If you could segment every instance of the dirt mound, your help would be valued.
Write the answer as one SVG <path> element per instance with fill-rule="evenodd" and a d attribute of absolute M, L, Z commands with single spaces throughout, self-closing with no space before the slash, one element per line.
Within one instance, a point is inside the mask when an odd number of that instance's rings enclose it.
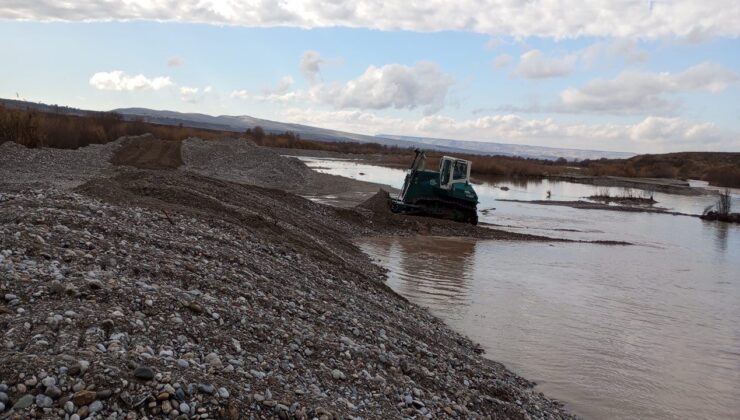
<path fill-rule="evenodd" d="M 185 169 L 209 177 L 246 184 L 294 191 L 304 186 L 312 176 L 312 170 L 297 159 L 284 157 L 270 149 L 258 146 L 247 140 L 237 139 L 203 140 L 196 138 L 191 138 L 184 141 L 182 151 Z"/>
<path fill-rule="evenodd" d="M 369 210 L 377 215 L 386 214 L 391 214 L 390 205 L 391 207 L 391 200 L 389 192 L 381 188 L 377 193 L 368 199 L 361 203 L 358 207 Z"/>
<path fill-rule="evenodd" d="M 123 145 L 115 152 L 110 161 L 114 166 L 131 166 L 143 169 L 156 169 L 161 170 L 176 169 L 183 164 L 181 152 L 181 142 L 177 141 L 160 140 L 152 136 L 141 136 L 124 140 Z"/>

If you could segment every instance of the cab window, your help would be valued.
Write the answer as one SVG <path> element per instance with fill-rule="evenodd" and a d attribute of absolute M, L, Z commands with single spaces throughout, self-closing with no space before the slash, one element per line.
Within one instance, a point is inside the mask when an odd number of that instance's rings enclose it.
<path fill-rule="evenodd" d="M 454 165 L 453 176 L 453 180 L 465 180 L 467 177 L 467 166 L 468 166 L 467 162 L 463 161 L 455 161 Z"/>
<path fill-rule="evenodd" d="M 441 180 L 440 184 L 442 185 L 446 185 L 448 184 L 450 180 L 451 170 L 451 161 L 448 160 L 444 160 L 442 164 L 441 171 L 440 169 Z"/>

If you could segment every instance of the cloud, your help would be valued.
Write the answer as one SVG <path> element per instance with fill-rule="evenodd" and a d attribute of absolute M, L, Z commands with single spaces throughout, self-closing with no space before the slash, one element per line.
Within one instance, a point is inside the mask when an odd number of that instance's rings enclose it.
<path fill-rule="evenodd" d="M 493 64 L 495 68 L 499 69 L 507 67 L 513 61 L 513 57 L 511 55 L 507 54 L 502 54 L 498 56 L 493 60 Z"/>
<path fill-rule="evenodd" d="M 102 90 L 126 91 L 143 90 L 158 90 L 175 85 L 169 77 L 156 77 L 151 79 L 140 74 L 135 76 L 131 76 L 122 71 L 113 71 L 109 72 L 99 72 L 94 74 L 89 80 L 89 84 L 97 89 Z"/>
<path fill-rule="evenodd" d="M 514 74 L 527 79 L 539 79 L 559 77 L 567 75 L 573 71 L 578 58 L 577 56 L 573 54 L 562 57 L 547 57 L 540 50 L 534 49 L 522 54 L 518 65 L 514 72 Z"/>
<path fill-rule="evenodd" d="M 294 82 L 293 78 L 290 76 L 285 76 L 280 79 L 275 87 L 271 88 L 264 89 L 265 95 L 282 95 L 287 93 L 290 89 Z"/>
<path fill-rule="evenodd" d="M 230 97 L 232 98 L 241 99 L 245 99 L 249 98 L 249 93 L 245 90 L 241 89 L 243 90 L 235 90 L 230 93 Z"/>
<path fill-rule="evenodd" d="M 185 60 L 178 56 L 174 56 L 167 59 L 167 66 L 170 67 L 176 67 L 181 66 L 185 64 Z"/>
<path fill-rule="evenodd" d="M 425 114 L 431 114 L 440 110 L 445 104 L 449 89 L 454 81 L 452 76 L 442 72 L 436 64 L 428 62 L 420 62 L 413 66 L 409 66 L 398 64 L 389 64 L 381 67 L 369 66 L 364 73 L 357 78 L 344 83 L 323 84 L 313 87 L 310 92 L 311 96 L 320 102 L 332 105 L 338 109 L 356 108 L 361 109 L 384 109 L 391 108 L 411 110 L 423 106 Z"/>
<path fill-rule="evenodd" d="M 707 62 L 692 67 L 680 73 L 658 73 L 627 71 L 610 80 L 599 79 L 591 81 L 579 88 L 569 88 L 561 92 L 559 101 L 551 108 L 555 111 L 568 112 L 599 112 L 631 114 L 652 112 L 665 113 L 675 112 L 680 106 L 679 100 L 672 96 L 673 93 L 691 91 L 704 91 L 712 93 L 718 93 L 740 80 L 739 75 L 714 63 Z"/>
<path fill-rule="evenodd" d="M 200 90 L 196 87 L 192 87 L 182 86 L 179 90 L 181 97 L 182 102 L 196 103 L 199 99 L 198 94 Z"/>
<path fill-rule="evenodd" d="M 435 115 L 408 120 L 394 117 L 380 116 L 370 112 L 354 110 L 325 111 L 302 108 L 294 108 L 283 111 L 282 118 L 288 121 L 345 131 L 368 134 L 391 133 L 441 138 L 539 145 L 543 146 L 622 151 L 659 152 L 678 151 L 690 149 L 699 150 L 740 150 L 740 133 L 723 132 L 711 123 L 689 121 L 678 118 L 667 118 L 651 116 L 632 124 L 578 124 L 559 122 L 551 118 L 531 119 L 511 114 L 488 115 L 470 119 L 458 120 L 447 116 Z"/>
<path fill-rule="evenodd" d="M 304 76 L 311 84 L 316 83 L 317 79 L 320 78 L 320 68 L 324 61 L 318 52 L 311 50 L 309 50 L 304 52 L 301 58 L 299 68 L 301 72 Z"/>
<path fill-rule="evenodd" d="M 582 62 L 589 66 L 606 61 L 611 61 L 616 57 L 620 57 L 628 64 L 632 64 L 641 63 L 647 61 L 648 55 L 647 51 L 639 49 L 636 41 L 633 39 L 620 38 L 602 42 L 597 42 L 585 48 L 579 52 L 579 56 Z"/>
<path fill-rule="evenodd" d="M 385 30 L 405 30 L 427 32 L 449 30 L 511 36 L 519 38 L 531 37 L 566 38 L 589 37 L 645 38 L 672 37 L 696 39 L 700 37 L 740 37 L 740 3 L 735 0 L 716 0 L 712 1 L 678 0 L 648 3 L 640 1 L 593 0 L 585 3 L 581 0 L 474 0 L 430 0 L 423 2 L 372 0 L 360 0 L 352 2 L 329 2 L 322 0 L 288 1 L 278 2 L 264 0 L 245 2 L 210 0 L 126 0 L 65 2 L 63 6 L 51 0 L 28 0 L 0 4 L 0 18 L 43 21 L 81 21 L 148 20 L 207 23 L 216 25 L 265 26 L 292 26 L 306 28 L 329 27 L 355 27 Z"/>

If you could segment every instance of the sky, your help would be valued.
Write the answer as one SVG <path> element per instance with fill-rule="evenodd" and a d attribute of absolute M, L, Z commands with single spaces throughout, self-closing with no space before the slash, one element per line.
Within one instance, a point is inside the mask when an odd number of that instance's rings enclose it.
<path fill-rule="evenodd" d="M 361 0 L 350 2 L 325 0 L 293 1 L 137 0 L 113 1 L 0 0 L 0 96 L 98 110 L 138 107 L 220 115 L 244 115 L 366 134 L 389 134 L 642 153 L 682 151 L 740 151 L 740 0 L 456 0 L 399 1 Z"/>

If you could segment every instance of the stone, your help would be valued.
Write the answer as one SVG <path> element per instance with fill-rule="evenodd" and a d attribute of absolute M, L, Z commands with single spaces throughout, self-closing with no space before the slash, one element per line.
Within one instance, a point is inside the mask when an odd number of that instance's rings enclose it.
<path fill-rule="evenodd" d="M 51 385 L 46 387 L 45 394 L 50 397 L 54 399 L 55 399 L 59 398 L 62 394 L 62 392 L 60 388 L 55 385 Z"/>
<path fill-rule="evenodd" d="M 134 370 L 134 377 L 141 380 L 148 381 L 153 379 L 155 374 L 153 370 L 147 366 L 141 365 Z"/>
<path fill-rule="evenodd" d="M 92 413 L 94 413 L 102 410 L 103 408 L 103 404 L 101 401 L 97 400 L 95 401 L 89 405 L 89 411 Z"/>
<path fill-rule="evenodd" d="M 8 403 L 9 399 L 7 394 L 4 392 L 0 392 L 0 402 L 4 403 Z"/>
<path fill-rule="evenodd" d="M 228 398 L 230 395 L 229 391 L 224 387 L 220 387 L 218 390 L 219 397 L 222 398 Z"/>
<path fill-rule="evenodd" d="M 88 405 L 93 402 L 96 398 L 96 391 L 82 390 L 73 395 L 72 400 L 76 406 L 80 407 Z"/>
<path fill-rule="evenodd" d="M 17 402 L 13 405 L 12 409 L 17 410 L 15 409 L 21 410 L 30 407 L 34 402 L 34 398 L 31 394 L 26 394 L 16 401 Z"/>
<path fill-rule="evenodd" d="M 36 396 L 35 401 L 36 405 L 41 408 L 48 408 L 52 406 L 53 404 L 53 400 L 52 398 L 48 396 L 43 394 L 40 394 Z"/>
<path fill-rule="evenodd" d="M 189 413 L 190 412 L 190 408 L 188 404 L 184 402 L 183 402 L 179 404 L 179 411 L 185 414 Z"/>
<path fill-rule="evenodd" d="M 46 376 L 48 377 L 43 378 L 41 382 L 44 387 L 49 387 L 55 385 L 56 385 L 56 378 L 55 378 L 51 376 Z"/>
<path fill-rule="evenodd" d="M 338 380 L 342 380 L 346 378 L 345 374 L 341 371 L 337 369 L 333 369 L 335 370 L 332 370 L 332 376 L 333 378 Z"/>
<path fill-rule="evenodd" d="M 217 354 L 212 352 L 208 354 L 205 358 L 205 362 L 211 366 L 214 367 L 219 368 L 223 367 L 223 365 L 218 355 Z"/>
<path fill-rule="evenodd" d="M 183 359 L 177 359 L 176 363 L 178 367 L 185 368 L 189 367 L 189 363 L 187 360 Z"/>
<path fill-rule="evenodd" d="M 104 389 L 96 392 L 96 399 L 101 400 L 107 399 L 111 397 L 113 393 L 111 389 Z"/>
<path fill-rule="evenodd" d="M 0 412 L 1 414 L 4 410 L 5 412 L 5 403 L 0 402 Z"/>
<path fill-rule="evenodd" d="M 206 394 L 211 395 L 215 392 L 215 387 L 211 384 L 206 384 L 200 383 L 199 385 L 198 383 L 198 391 Z"/>
<path fill-rule="evenodd" d="M 75 406 L 73 402 L 71 401 L 67 401 L 64 406 L 64 410 L 69 414 L 71 414 L 75 412 Z"/>

